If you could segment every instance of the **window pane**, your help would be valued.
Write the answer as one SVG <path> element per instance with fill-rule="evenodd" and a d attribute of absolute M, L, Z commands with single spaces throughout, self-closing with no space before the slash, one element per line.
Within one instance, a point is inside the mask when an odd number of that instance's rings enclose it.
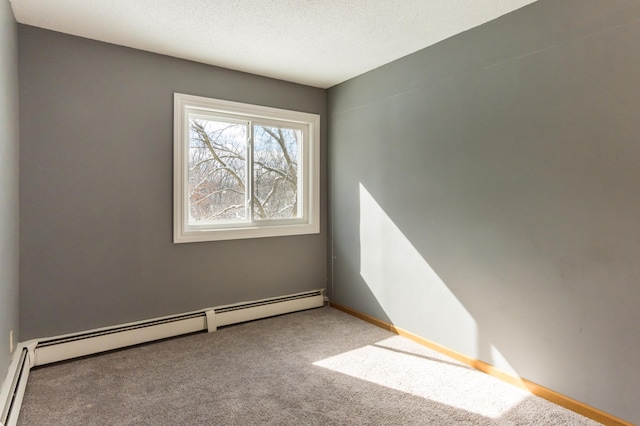
<path fill-rule="evenodd" d="M 279 127 L 272 127 L 255 125 L 253 129 L 254 135 L 253 163 L 254 167 L 254 182 L 253 201 L 254 219 L 272 219 L 295 218 L 300 216 L 300 209 L 298 205 L 298 190 L 299 182 L 298 178 L 299 150 L 302 132 L 298 130 Z"/>
<path fill-rule="evenodd" d="M 190 118 L 189 165 L 188 185 L 189 195 L 189 224 L 217 221 L 246 220 L 246 198 L 245 193 L 246 179 L 247 125 L 207 119 Z"/>

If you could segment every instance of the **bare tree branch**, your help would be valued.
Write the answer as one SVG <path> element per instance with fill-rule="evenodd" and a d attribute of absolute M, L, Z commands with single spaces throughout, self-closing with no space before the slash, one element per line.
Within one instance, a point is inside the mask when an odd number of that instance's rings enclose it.
<path fill-rule="evenodd" d="M 199 204 L 212 196 L 216 194 L 223 193 L 226 191 L 233 192 L 244 196 L 244 193 L 236 190 L 232 188 L 222 188 L 224 189 L 217 190 L 210 193 L 196 201 L 197 202 L 190 203 L 191 206 L 195 206 L 195 205 Z"/>
<path fill-rule="evenodd" d="M 265 199 L 263 203 L 265 203 L 269 202 L 269 201 L 274 194 L 276 190 L 279 183 L 284 179 L 280 178 L 276 178 L 274 182 L 273 186 L 271 190 Z"/>
<path fill-rule="evenodd" d="M 207 216 L 207 220 L 213 219 L 220 216 L 229 211 L 235 209 L 244 208 L 244 205 L 232 205 L 227 207 L 221 211 L 212 215 L 208 217 Z"/>
<path fill-rule="evenodd" d="M 239 186 L 244 190 L 245 186 L 243 179 L 231 168 L 227 164 L 226 162 L 222 160 L 215 150 L 209 137 L 202 125 L 196 121 L 194 121 L 193 124 L 197 133 L 199 134 L 203 142 L 205 143 L 214 159 L 220 163 L 237 181 Z"/>

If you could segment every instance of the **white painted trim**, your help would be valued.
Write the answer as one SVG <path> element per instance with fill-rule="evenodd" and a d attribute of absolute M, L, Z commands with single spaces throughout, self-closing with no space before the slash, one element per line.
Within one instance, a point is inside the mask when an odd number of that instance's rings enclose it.
<path fill-rule="evenodd" d="M 181 243 L 311 234 L 320 233 L 320 115 L 241 103 L 183 94 L 174 93 L 174 208 L 173 239 L 174 243 Z M 208 226 L 188 226 L 188 197 L 185 180 L 185 165 L 187 160 L 189 131 L 188 126 L 188 114 L 201 111 L 203 115 L 211 114 L 233 120 L 243 119 L 249 121 L 256 120 L 256 124 L 275 123 L 285 126 L 290 125 L 305 132 L 305 140 L 301 147 L 300 174 L 304 187 L 300 189 L 302 218 L 254 222 L 219 224 Z"/>

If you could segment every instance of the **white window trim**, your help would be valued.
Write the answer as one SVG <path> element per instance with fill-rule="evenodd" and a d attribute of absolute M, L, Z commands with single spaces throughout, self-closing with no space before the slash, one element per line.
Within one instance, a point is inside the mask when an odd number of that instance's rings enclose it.
<path fill-rule="evenodd" d="M 182 243 L 309 234 L 320 233 L 320 115 L 280 109 L 176 93 L 174 93 L 174 208 L 173 239 L 174 243 Z M 204 113 L 217 114 L 236 119 L 250 118 L 254 120 L 267 121 L 274 120 L 308 128 L 308 138 L 303 143 L 301 168 L 303 176 L 303 214 L 301 218 L 276 220 L 237 224 L 233 223 L 204 227 L 202 225 L 188 226 L 188 193 L 186 189 L 186 179 L 189 143 L 188 113 L 199 110 Z"/>

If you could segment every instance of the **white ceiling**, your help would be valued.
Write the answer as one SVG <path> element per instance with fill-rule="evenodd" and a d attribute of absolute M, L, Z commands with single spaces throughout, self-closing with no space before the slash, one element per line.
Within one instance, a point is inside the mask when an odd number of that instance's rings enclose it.
<path fill-rule="evenodd" d="M 323 88 L 329 87 L 532 3 L 537 0 L 10 0 L 17 22 L 152 52 Z"/>

